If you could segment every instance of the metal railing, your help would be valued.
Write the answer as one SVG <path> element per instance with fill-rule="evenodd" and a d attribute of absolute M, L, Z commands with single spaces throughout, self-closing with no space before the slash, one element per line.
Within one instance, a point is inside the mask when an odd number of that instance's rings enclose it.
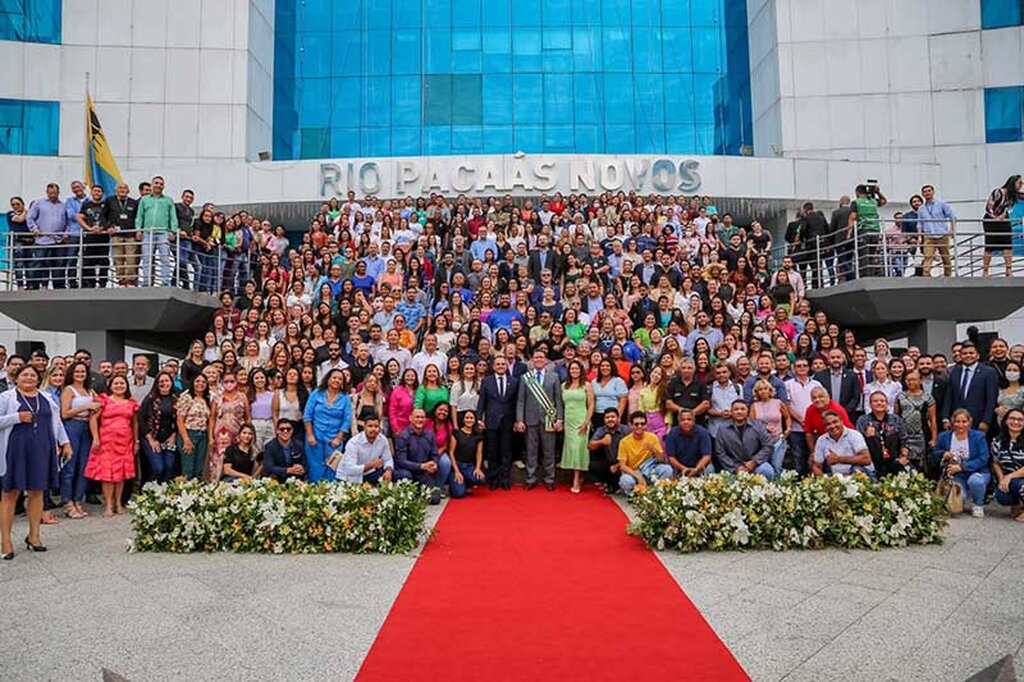
<path fill-rule="evenodd" d="M 1020 221 L 988 221 L 977 219 L 959 219 L 951 221 L 886 219 L 867 226 L 861 225 L 818 236 L 811 242 L 795 247 L 788 244 L 774 254 L 776 263 L 784 256 L 790 256 L 808 288 L 826 286 L 867 277 L 903 277 L 924 276 L 968 277 L 1003 276 L 1024 276 L 1024 238 Z"/>
<path fill-rule="evenodd" d="M 47 233 L 33 236 L 25 233 L 7 233 L 0 263 L 0 289 L 13 290 L 137 287 L 172 287 L 212 293 L 224 290 L 240 291 L 251 273 L 250 254 L 239 251 L 232 251 L 218 244 L 207 249 L 171 230 L 147 229 L 109 234 L 81 233 Z"/>

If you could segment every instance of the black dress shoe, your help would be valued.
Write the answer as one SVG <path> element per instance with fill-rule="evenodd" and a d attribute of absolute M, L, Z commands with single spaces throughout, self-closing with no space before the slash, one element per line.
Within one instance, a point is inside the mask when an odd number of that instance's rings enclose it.
<path fill-rule="evenodd" d="M 14 551 L 0 555 L 0 559 L 5 560 L 3 561 L 8 561 L 13 559 L 15 555 Z"/>
<path fill-rule="evenodd" d="M 534 488 L 536 484 L 534 483 L 526 483 L 524 484 L 524 488 L 527 492 L 528 491 L 532 490 Z"/>
<path fill-rule="evenodd" d="M 47 548 L 41 544 L 37 545 L 33 545 L 27 536 L 25 539 L 26 548 L 34 552 L 46 552 Z"/>
<path fill-rule="evenodd" d="M 549 491 L 554 491 L 555 489 L 555 484 L 553 483 L 545 483 L 545 488 Z"/>
<path fill-rule="evenodd" d="M 502 489 L 507 491 L 510 490 L 511 486 L 509 481 L 504 481 L 501 485 Z"/>

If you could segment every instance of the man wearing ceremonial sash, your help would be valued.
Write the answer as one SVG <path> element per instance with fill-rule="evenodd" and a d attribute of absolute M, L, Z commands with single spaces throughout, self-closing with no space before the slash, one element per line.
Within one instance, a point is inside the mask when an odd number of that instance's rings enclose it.
<path fill-rule="evenodd" d="M 526 434 L 527 474 L 525 488 L 531 490 L 537 484 L 538 448 L 542 450 L 545 488 L 554 491 L 556 435 L 563 427 L 564 412 L 560 382 L 556 372 L 547 368 L 548 360 L 543 350 L 536 350 L 532 357 L 532 368 L 520 377 L 516 409 L 516 430 Z"/>

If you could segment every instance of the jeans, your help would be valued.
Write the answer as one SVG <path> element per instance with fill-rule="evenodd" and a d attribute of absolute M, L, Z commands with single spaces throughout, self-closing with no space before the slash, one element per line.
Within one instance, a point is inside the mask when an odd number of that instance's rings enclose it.
<path fill-rule="evenodd" d="M 458 471 L 462 474 L 464 480 L 462 484 L 457 483 L 453 471 L 450 482 L 450 494 L 453 499 L 463 498 L 467 493 L 469 487 L 485 483 L 485 476 L 482 474 L 478 477 L 474 475 L 475 465 L 470 463 L 461 462 L 457 462 Z"/>
<path fill-rule="evenodd" d="M 32 251 L 32 258 L 34 262 L 34 267 L 30 272 L 28 284 L 28 289 L 46 289 L 51 281 L 54 289 L 67 289 L 67 265 L 66 246 L 62 244 L 46 244 L 36 246 Z"/>
<path fill-rule="evenodd" d="M 413 480 L 426 487 L 439 488 L 448 483 L 452 468 L 451 461 L 447 455 L 441 455 L 437 462 L 437 471 L 434 475 L 418 469 L 414 471 L 402 468 L 396 467 L 394 473 L 395 480 Z"/>
<path fill-rule="evenodd" d="M 82 278 L 81 287 L 86 288 L 105 288 L 108 282 L 110 265 L 109 259 L 110 249 L 110 238 L 106 235 L 85 235 L 82 247 Z"/>
<path fill-rule="evenodd" d="M 193 445 L 193 450 L 191 454 L 184 452 L 184 441 L 179 436 L 178 446 L 181 451 L 182 475 L 187 479 L 201 479 L 206 465 L 208 432 L 204 430 L 190 430 L 187 433 Z"/>
<path fill-rule="evenodd" d="M 788 445 L 794 469 L 802 477 L 808 475 L 810 471 L 809 464 L 810 450 L 806 438 L 805 432 L 792 431 L 788 437 Z"/>
<path fill-rule="evenodd" d="M 783 470 L 783 465 L 786 452 L 787 440 L 780 437 L 773 446 L 770 456 L 770 463 L 776 475 L 781 474 Z"/>
<path fill-rule="evenodd" d="M 1009 481 L 1009 492 L 1005 493 L 997 488 L 995 493 L 995 497 L 998 503 L 1005 506 L 1019 505 L 1024 504 L 1024 479 L 1020 478 L 1016 478 Z"/>
<path fill-rule="evenodd" d="M 636 470 L 645 480 L 646 484 L 651 484 L 660 479 L 668 479 L 672 478 L 673 472 L 671 465 L 659 461 L 652 457 L 643 461 Z M 637 480 L 630 474 L 622 473 L 619 478 L 619 485 L 623 492 L 627 495 L 631 494 L 637 484 Z"/>
<path fill-rule="evenodd" d="M 146 457 L 149 463 L 151 472 L 151 480 L 161 483 L 165 483 L 173 477 L 177 450 L 166 447 L 161 444 L 160 448 L 154 450 L 147 439 L 143 438 L 141 441 L 142 450 Z"/>
<path fill-rule="evenodd" d="M 169 286 L 171 271 L 171 251 L 167 232 L 148 229 L 143 233 L 142 254 L 142 286 Z M 154 268 L 156 272 L 156 276 L 154 281 Z"/>
<path fill-rule="evenodd" d="M 983 507 L 985 499 L 985 493 L 991 477 L 990 471 L 985 471 L 980 471 L 969 474 L 962 471 L 952 475 L 960 484 L 964 492 L 964 499 L 965 505 L 969 498 L 975 507 Z"/>
<path fill-rule="evenodd" d="M 189 264 L 193 262 L 193 256 L 192 241 L 185 239 L 179 234 L 176 239 L 176 276 L 179 287 L 185 289 L 189 289 L 193 287 L 198 277 L 198 271 L 196 271 L 194 277 L 190 277 L 189 268 Z"/>
<path fill-rule="evenodd" d="M 72 450 L 72 457 L 64 465 L 60 472 L 61 503 L 76 502 L 81 502 L 85 500 L 87 481 L 84 474 L 92 445 L 92 439 L 88 420 L 71 419 L 64 422 L 64 427 L 69 439 Z"/>

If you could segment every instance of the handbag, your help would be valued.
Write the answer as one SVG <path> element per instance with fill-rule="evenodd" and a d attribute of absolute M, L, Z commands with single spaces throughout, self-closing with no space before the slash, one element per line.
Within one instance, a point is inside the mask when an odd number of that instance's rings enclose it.
<path fill-rule="evenodd" d="M 945 468 L 936 488 L 935 494 L 944 500 L 948 509 L 951 514 L 958 514 L 964 512 L 963 497 L 963 490 L 961 484 L 954 478 L 946 473 Z"/>
<path fill-rule="evenodd" d="M 333 471 L 337 471 L 343 456 L 341 449 L 336 449 L 329 456 L 325 463 L 328 468 Z"/>

